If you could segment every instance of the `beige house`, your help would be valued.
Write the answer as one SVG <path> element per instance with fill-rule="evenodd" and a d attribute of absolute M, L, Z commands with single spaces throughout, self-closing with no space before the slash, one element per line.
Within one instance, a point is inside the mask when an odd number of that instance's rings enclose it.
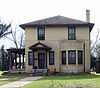
<path fill-rule="evenodd" d="M 61 16 L 56 16 L 52 17 L 36 21 L 20 25 L 20 27 L 24 29 L 25 31 L 25 47 L 26 63 L 25 61 L 26 67 L 26 72 L 31 72 L 33 68 L 34 69 L 49 69 L 51 73 L 52 72 L 56 71 L 57 72 L 63 72 L 68 73 L 73 72 L 77 73 L 82 72 L 89 72 L 90 70 L 90 33 L 94 25 L 93 23 L 86 22 L 69 18 Z M 87 14 L 87 21 L 89 21 L 89 14 Z M 88 10 L 87 12 L 89 12 Z"/>

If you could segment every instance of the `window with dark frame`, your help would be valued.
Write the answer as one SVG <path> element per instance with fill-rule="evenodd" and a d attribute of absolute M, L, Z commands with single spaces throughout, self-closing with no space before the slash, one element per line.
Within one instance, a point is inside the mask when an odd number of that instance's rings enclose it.
<path fill-rule="evenodd" d="M 75 40 L 76 39 L 75 28 L 76 27 L 68 27 L 68 40 Z"/>
<path fill-rule="evenodd" d="M 33 52 L 28 52 L 28 59 L 29 57 L 28 61 L 29 63 L 27 64 L 32 65 L 33 65 Z"/>
<path fill-rule="evenodd" d="M 45 29 L 43 28 L 38 28 L 38 40 L 45 40 Z"/>
<path fill-rule="evenodd" d="M 83 54 L 82 50 L 78 50 L 78 64 L 82 64 L 83 62 Z"/>
<path fill-rule="evenodd" d="M 68 53 L 68 64 L 76 64 L 76 51 L 74 50 L 69 50 Z"/>
<path fill-rule="evenodd" d="M 66 51 L 62 51 L 62 65 L 65 65 L 66 63 Z"/>
<path fill-rule="evenodd" d="M 49 51 L 49 65 L 54 65 L 54 51 Z"/>

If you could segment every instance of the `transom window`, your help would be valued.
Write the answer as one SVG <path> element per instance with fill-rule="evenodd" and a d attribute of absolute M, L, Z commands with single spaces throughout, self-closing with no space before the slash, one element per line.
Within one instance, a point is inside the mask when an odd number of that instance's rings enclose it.
<path fill-rule="evenodd" d="M 71 40 L 75 40 L 76 38 L 75 31 L 75 27 L 69 27 L 68 30 L 68 39 Z"/>
<path fill-rule="evenodd" d="M 28 52 L 29 61 L 28 59 L 29 65 L 31 65 L 33 64 L 33 52 Z"/>
<path fill-rule="evenodd" d="M 69 50 L 68 53 L 68 63 L 71 64 L 76 64 L 76 54 L 75 50 Z"/>
<path fill-rule="evenodd" d="M 63 65 L 66 64 L 66 51 L 62 51 L 62 63 Z"/>
<path fill-rule="evenodd" d="M 83 57 L 83 53 L 82 50 L 78 50 L 78 64 L 82 64 Z"/>
<path fill-rule="evenodd" d="M 45 29 L 43 28 L 38 28 L 38 40 L 45 40 Z"/>
<path fill-rule="evenodd" d="M 54 51 L 50 51 L 49 54 L 49 65 L 54 65 Z"/>

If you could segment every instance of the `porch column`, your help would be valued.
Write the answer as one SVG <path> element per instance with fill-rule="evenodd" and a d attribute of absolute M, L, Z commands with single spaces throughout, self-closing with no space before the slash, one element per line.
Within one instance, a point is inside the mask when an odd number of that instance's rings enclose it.
<path fill-rule="evenodd" d="M 17 70 L 17 54 L 15 52 L 15 67 Z"/>
<path fill-rule="evenodd" d="M 11 56 L 12 66 L 10 67 L 14 66 L 14 60 L 13 53 L 11 51 Z"/>
<path fill-rule="evenodd" d="M 24 56 L 25 54 L 23 52 L 23 66 L 22 64 L 23 68 L 25 64 L 24 63 Z"/>
<path fill-rule="evenodd" d="M 11 56 L 12 58 L 12 53 L 9 51 L 10 63 L 10 69 L 12 69 L 12 59 Z"/>
<path fill-rule="evenodd" d="M 19 67 L 21 70 L 21 55 L 19 53 Z"/>

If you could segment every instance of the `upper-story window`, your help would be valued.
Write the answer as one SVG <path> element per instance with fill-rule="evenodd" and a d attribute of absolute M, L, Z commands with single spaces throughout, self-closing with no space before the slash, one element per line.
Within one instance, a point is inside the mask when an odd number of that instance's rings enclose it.
<path fill-rule="evenodd" d="M 68 30 L 68 39 L 71 40 L 75 40 L 76 38 L 75 31 L 75 27 L 69 27 Z"/>
<path fill-rule="evenodd" d="M 43 28 L 38 28 L 38 40 L 45 40 L 45 29 Z"/>

